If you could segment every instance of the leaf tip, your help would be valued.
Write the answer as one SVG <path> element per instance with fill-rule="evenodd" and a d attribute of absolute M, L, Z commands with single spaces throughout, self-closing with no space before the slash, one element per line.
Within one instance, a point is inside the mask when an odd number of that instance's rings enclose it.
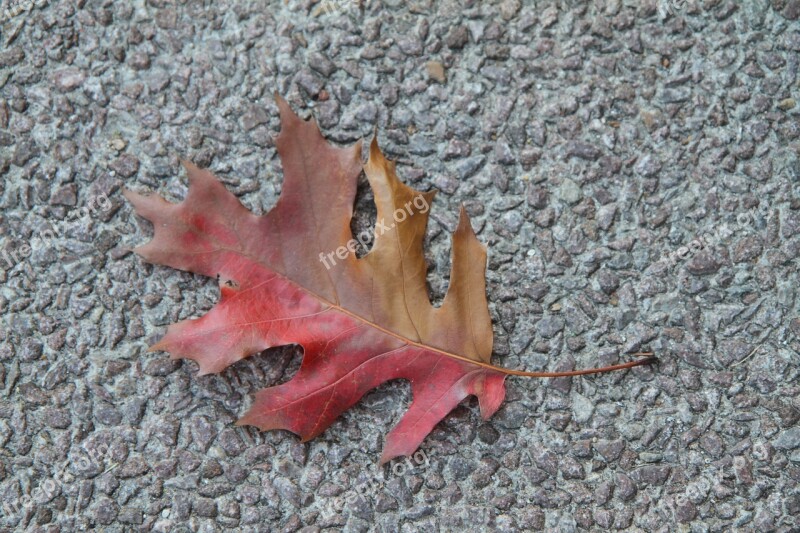
<path fill-rule="evenodd" d="M 384 447 L 383 451 L 379 460 L 379 465 L 382 466 L 388 463 L 394 459 L 406 455 L 410 455 L 414 450 L 402 450 L 400 446 L 396 446 L 391 442 L 387 441 Z"/>
<path fill-rule="evenodd" d="M 125 199 L 134 206 L 134 210 L 138 211 L 141 206 L 148 198 L 148 196 L 143 194 L 139 193 L 127 188 L 122 188 L 122 194 Z"/>
<path fill-rule="evenodd" d="M 394 161 L 388 159 L 380 148 L 376 132 L 370 143 L 370 147 L 368 160 L 365 166 L 374 169 L 382 169 L 387 174 L 387 178 L 392 181 L 397 181 L 397 178 L 394 174 L 396 165 Z"/>
<path fill-rule="evenodd" d="M 389 456 L 384 452 L 381 456 L 379 460 L 379 466 L 382 466 L 391 461 L 394 458 Z"/>
<path fill-rule="evenodd" d="M 382 158 L 383 154 L 380 149 L 378 141 L 377 127 L 374 133 L 373 137 L 370 143 L 370 151 L 369 156 L 371 160 L 374 157 L 378 158 Z"/>
<path fill-rule="evenodd" d="M 194 169 L 198 168 L 195 164 L 188 160 L 183 158 L 179 159 L 181 165 L 182 165 L 187 172 L 189 172 Z"/>
<path fill-rule="evenodd" d="M 282 124 L 286 121 L 293 118 L 295 119 L 299 119 L 298 115 L 293 111 L 290 105 L 286 99 L 276 91 L 272 94 L 274 94 L 275 101 L 279 111 L 280 120 Z"/>
<path fill-rule="evenodd" d="M 456 232 L 471 233 L 474 235 L 474 231 L 471 225 L 471 221 L 464 205 L 462 204 L 459 210 L 459 217 Z"/>
<path fill-rule="evenodd" d="M 250 410 L 237 420 L 234 422 L 235 426 L 258 426 L 251 420 L 252 416 L 251 414 L 252 410 Z"/>
<path fill-rule="evenodd" d="M 203 181 L 203 178 L 211 178 L 209 181 L 213 180 L 207 170 L 205 170 L 188 160 L 180 159 L 181 163 L 186 171 L 190 188 L 195 185 Z"/>

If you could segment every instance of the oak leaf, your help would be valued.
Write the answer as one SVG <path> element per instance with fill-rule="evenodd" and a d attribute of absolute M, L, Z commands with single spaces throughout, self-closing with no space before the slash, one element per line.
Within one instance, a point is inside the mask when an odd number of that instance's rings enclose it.
<path fill-rule="evenodd" d="M 262 217 L 251 214 L 210 172 L 184 162 L 190 183 L 185 201 L 173 205 L 160 197 L 124 192 L 138 214 L 154 223 L 153 241 L 135 250 L 148 262 L 218 278 L 221 300 L 207 315 L 170 325 L 165 336 L 151 348 L 196 361 L 202 374 L 219 372 L 241 359 L 278 345 L 299 344 L 304 350 L 302 365 L 291 381 L 259 391 L 251 408 L 237 423 L 267 429 L 287 429 L 308 440 L 322 433 L 336 418 L 370 390 L 390 379 L 407 379 L 412 386 L 413 402 L 396 427 L 388 434 L 381 462 L 413 453 L 433 427 L 468 395 L 477 396 L 482 416 L 486 419 L 498 410 L 505 396 L 504 380 L 509 374 L 550 377 L 626 368 L 647 362 L 642 360 L 600 369 L 550 374 L 509 370 L 491 365 L 492 331 L 485 290 L 486 251 L 476 238 L 463 207 L 452 241 L 452 266 L 449 288 L 441 307 L 433 307 L 428 296 L 423 243 L 433 192 L 418 192 L 399 181 L 393 163 L 386 159 L 373 139 L 366 165 L 361 162 L 361 142 L 346 148 L 332 146 L 322 136 L 315 122 L 300 120 L 281 97 L 277 98 L 282 127 L 276 141 L 284 172 L 284 186 L 275 207 Z M 374 193 L 377 215 L 373 247 L 363 258 L 356 257 L 350 227 L 358 177 L 363 169 Z"/>

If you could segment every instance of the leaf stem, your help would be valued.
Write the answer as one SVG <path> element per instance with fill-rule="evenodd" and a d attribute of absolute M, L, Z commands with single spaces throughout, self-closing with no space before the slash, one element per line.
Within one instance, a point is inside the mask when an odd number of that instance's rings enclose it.
<path fill-rule="evenodd" d="M 613 371 L 626 369 L 656 363 L 658 360 L 652 352 L 639 352 L 630 355 L 642 358 L 625 363 L 603 367 L 559 372 L 533 372 L 508 369 L 500 367 L 494 367 L 495 370 L 511 375 L 526 377 L 549 378 L 567 377 L 608 372 Z"/>

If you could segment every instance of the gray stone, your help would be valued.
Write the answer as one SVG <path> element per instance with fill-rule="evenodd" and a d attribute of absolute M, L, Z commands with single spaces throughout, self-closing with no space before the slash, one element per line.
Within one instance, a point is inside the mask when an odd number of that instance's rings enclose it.
<path fill-rule="evenodd" d="M 687 270 L 693 274 L 698 275 L 705 275 L 715 273 L 720 269 L 721 265 L 711 251 L 703 250 L 692 256 L 686 264 Z"/>
<path fill-rule="evenodd" d="M 657 174 L 661 168 L 660 162 L 651 154 L 646 154 L 640 158 L 634 166 L 634 170 L 640 175 L 646 177 L 651 177 Z"/>
<path fill-rule="evenodd" d="M 18 356 L 21 361 L 30 362 L 34 361 L 40 358 L 43 353 L 43 347 L 42 343 L 35 339 L 30 338 L 26 338 L 23 342 L 18 354 Z"/>
<path fill-rule="evenodd" d="M 579 394 L 573 394 L 573 411 L 575 420 L 580 423 L 585 423 L 591 419 L 595 407 L 593 402 L 587 398 Z"/>
<path fill-rule="evenodd" d="M 143 523 L 143 511 L 140 509 L 128 507 L 123 507 L 119 512 L 117 516 L 117 520 L 121 523 L 125 524 L 138 525 Z"/>
<path fill-rule="evenodd" d="M 568 143 L 566 151 L 568 156 L 577 157 L 589 161 L 595 161 L 601 156 L 601 152 L 595 145 L 580 141 L 574 141 L 569 143 Z"/>
<path fill-rule="evenodd" d="M 558 193 L 560 199 L 570 205 L 573 205 L 580 201 L 583 195 L 580 186 L 571 179 L 564 179 L 559 188 Z"/>
<path fill-rule="evenodd" d="M 467 27 L 458 25 L 460 26 L 454 26 L 449 30 L 445 39 L 445 42 L 449 48 L 459 50 L 463 48 L 469 41 L 469 32 Z"/>
<path fill-rule="evenodd" d="M 462 160 L 457 163 L 455 167 L 455 172 L 459 179 L 463 180 L 470 177 L 482 167 L 485 161 L 485 156 L 474 156 Z"/>
<path fill-rule="evenodd" d="M 559 316 L 548 316 L 542 318 L 536 325 L 537 334 L 547 339 L 552 338 L 564 329 L 565 322 L 563 318 Z"/>
<path fill-rule="evenodd" d="M 800 447 L 800 427 L 793 427 L 781 432 L 773 442 L 773 444 L 776 448 L 788 450 Z"/>
<path fill-rule="evenodd" d="M 61 92 L 69 92 L 74 90 L 81 86 L 85 79 L 85 74 L 80 70 L 73 68 L 57 70 L 53 75 L 54 84 Z"/>

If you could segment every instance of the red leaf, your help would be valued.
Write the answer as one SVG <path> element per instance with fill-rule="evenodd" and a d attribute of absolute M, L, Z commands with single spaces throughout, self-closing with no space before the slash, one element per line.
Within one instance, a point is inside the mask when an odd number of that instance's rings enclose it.
<path fill-rule="evenodd" d="M 466 396 L 477 395 L 484 419 L 492 415 L 504 400 L 504 378 L 509 374 L 541 376 L 574 375 L 598 370 L 560 374 L 528 373 L 491 366 L 492 330 L 485 294 L 485 250 L 475 237 L 463 208 L 454 235 L 450 287 L 441 308 L 432 307 L 427 293 L 423 241 L 432 193 L 422 193 L 403 185 L 373 139 L 365 171 L 373 189 L 379 216 L 371 252 L 359 260 L 347 247 L 353 238 L 349 229 L 358 176 L 362 169 L 360 143 L 348 148 L 333 147 L 324 140 L 314 122 L 301 121 L 279 97 L 282 128 L 276 143 L 284 168 L 284 187 L 276 206 L 264 216 L 254 216 L 209 172 L 185 162 L 190 182 L 186 200 L 175 206 L 158 197 L 125 192 L 139 214 L 154 223 L 155 238 L 136 250 L 146 261 L 219 278 L 221 301 L 205 316 L 171 325 L 164 338 L 150 349 L 169 351 L 172 357 L 194 359 L 203 373 L 218 372 L 241 359 L 271 347 L 297 343 L 305 349 L 300 371 L 287 383 L 260 391 L 250 411 L 238 422 L 263 429 L 289 429 L 307 440 L 321 434 L 335 419 L 371 389 L 390 379 L 409 379 L 414 399 L 407 413 L 387 437 L 382 462 L 413 453 L 433 427 Z M 639 362 L 610 367 L 626 368 Z"/>

